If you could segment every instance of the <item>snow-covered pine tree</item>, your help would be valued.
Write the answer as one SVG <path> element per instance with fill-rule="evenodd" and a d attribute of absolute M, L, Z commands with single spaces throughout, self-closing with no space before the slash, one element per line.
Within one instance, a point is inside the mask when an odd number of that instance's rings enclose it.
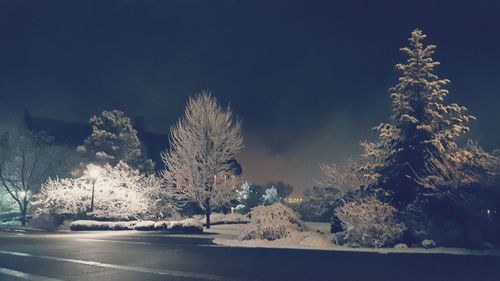
<path fill-rule="evenodd" d="M 99 161 L 110 164 L 113 166 L 122 161 L 144 173 L 151 173 L 154 169 L 154 164 L 152 160 L 148 159 L 144 147 L 140 141 L 137 132 L 134 128 L 130 118 L 126 116 L 124 112 L 116 110 L 104 111 L 99 115 L 94 115 L 90 120 L 92 127 L 92 134 L 84 141 L 84 145 L 78 147 L 77 150 L 87 156 L 91 157 L 93 161 Z"/>
<path fill-rule="evenodd" d="M 389 90 L 392 100 L 392 116 L 389 124 L 381 124 L 376 128 L 379 133 L 379 141 L 375 143 L 368 143 L 364 144 L 366 154 L 379 160 L 374 168 L 374 173 L 378 181 L 377 186 L 393 192 L 396 205 L 403 205 L 411 201 L 422 187 L 414 180 L 416 175 L 425 177 L 426 166 L 432 157 L 443 159 L 452 156 L 447 153 L 454 150 L 457 146 L 457 138 L 470 130 L 466 124 L 475 117 L 466 114 L 467 108 L 454 103 L 447 105 L 444 101 L 449 92 L 444 87 L 451 82 L 447 79 L 441 79 L 433 73 L 435 68 L 440 63 L 432 59 L 436 45 L 424 45 L 423 41 L 427 36 L 418 28 L 411 33 L 409 40 L 410 46 L 400 49 L 408 58 L 405 63 L 397 64 L 396 67 L 402 74 L 395 86 Z"/>

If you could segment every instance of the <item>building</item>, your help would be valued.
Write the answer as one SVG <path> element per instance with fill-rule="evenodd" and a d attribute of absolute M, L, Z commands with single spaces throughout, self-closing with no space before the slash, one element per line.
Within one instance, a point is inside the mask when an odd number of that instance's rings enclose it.
<path fill-rule="evenodd" d="M 291 196 L 285 198 L 285 202 L 292 205 L 298 205 L 302 203 L 303 202 L 303 198 L 301 197 L 295 196 L 297 197 Z"/>

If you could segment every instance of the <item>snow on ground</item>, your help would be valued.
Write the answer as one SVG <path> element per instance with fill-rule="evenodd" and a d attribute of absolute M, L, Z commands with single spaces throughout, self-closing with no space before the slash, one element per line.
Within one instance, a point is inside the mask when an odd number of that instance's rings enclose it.
<path fill-rule="evenodd" d="M 286 238 L 273 241 L 263 240 L 250 240 L 242 241 L 237 239 L 243 225 L 218 225 L 204 232 L 214 235 L 215 239 L 212 241 L 218 246 L 262 248 L 277 248 L 300 249 L 338 251 L 361 252 L 369 252 L 383 254 L 397 253 L 418 254 L 444 254 L 459 255 L 500 256 L 500 250 L 479 250 L 459 248 L 445 248 L 439 247 L 430 249 L 420 248 L 354 248 L 335 245 L 331 242 L 331 236 L 328 223 L 306 223 L 309 229 L 308 231 L 300 232 L 294 232 Z"/>

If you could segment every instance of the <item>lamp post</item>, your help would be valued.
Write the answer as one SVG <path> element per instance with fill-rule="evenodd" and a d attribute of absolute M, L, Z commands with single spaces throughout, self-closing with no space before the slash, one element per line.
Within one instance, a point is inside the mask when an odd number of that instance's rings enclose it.
<path fill-rule="evenodd" d="M 89 165 L 87 172 L 88 172 L 88 176 L 90 179 L 92 183 L 92 190 L 91 199 L 90 212 L 92 213 L 94 209 L 94 200 L 95 188 L 95 184 L 100 174 L 101 170 L 102 169 L 98 166 L 94 165 Z"/>

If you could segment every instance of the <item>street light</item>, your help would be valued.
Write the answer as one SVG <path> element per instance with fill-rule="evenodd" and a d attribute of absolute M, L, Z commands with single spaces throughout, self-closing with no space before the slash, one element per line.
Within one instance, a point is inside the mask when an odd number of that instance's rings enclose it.
<path fill-rule="evenodd" d="M 87 174 L 92 183 L 92 191 L 91 200 L 90 211 L 92 214 L 94 207 L 94 200 L 95 188 L 95 184 L 101 172 L 101 168 L 99 166 L 95 165 L 89 165 L 87 168 Z"/>

